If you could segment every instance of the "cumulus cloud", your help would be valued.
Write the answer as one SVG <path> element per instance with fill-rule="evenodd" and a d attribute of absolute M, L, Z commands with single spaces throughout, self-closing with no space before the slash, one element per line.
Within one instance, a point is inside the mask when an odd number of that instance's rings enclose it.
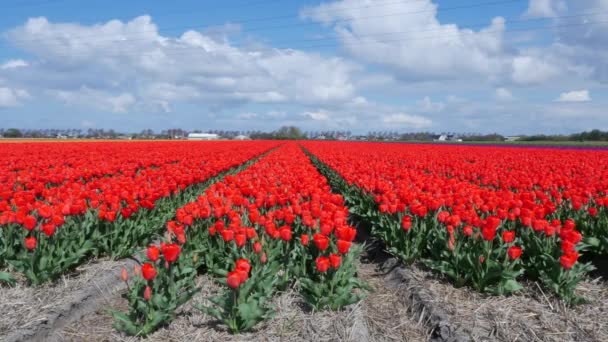
<path fill-rule="evenodd" d="M 19 59 L 13 59 L 15 60 L 10 60 L 0 65 L 0 69 L 4 70 L 11 69 L 26 67 L 29 65 L 26 61 Z"/>
<path fill-rule="evenodd" d="M 557 16 L 559 14 L 564 12 L 567 8 L 565 1 L 561 0 L 530 0 L 527 10 L 524 15 L 525 17 L 534 18 L 549 18 Z"/>
<path fill-rule="evenodd" d="M 525 84 L 531 84 L 540 83 L 558 75 L 560 73 L 561 69 L 554 65 L 540 59 L 529 56 L 521 56 L 513 59 L 512 63 L 513 71 L 513 79 L 516 83 Z"/>
<path fill-rule="evenodd" d="M 573 70 L 580 78 L 597 80 L 603 82 L 608 81 L 608 23 L 605 19 L 605 14 L 608 9 L 608 1 L 600 0 L 570 1 L 566 7 L 566 1 L 558 0 L 530 0 L 527 14 L 533 14 L 538 17 L 553 17 L 555 43 L 543 50 L 543 55 L 556 56 L 569 62 L 565 69 Z"/>
<path fill-rule="evenodd" d="M 573 91 L 561 93 L 557 100 L 555 101 L 560 102 L 587 102 L 591 101 L 591 98 L 588 90 L 580 90 L 576 91 Z"/>
<path fill-rule="evenodd" d="M 491 82 L 511 82 L 527 84 L 542 82 L 568 71 L 554 59 L 543 58 L 542 54 L 529 54 L 527 50 L 521 50 L 507 44 L 505 40 L 506 22 L 502 17 L 494 17 L 486 27 L 476 31 L 451 24 L 441 23 L 437 15 L 437 5 L 432 0 L 396 2 L 374 6 L 375 2 L 370 0 L 338 0 L 302 10 L 301 16 L 333 27 L 338 39 L 346 50 L 353 56 L 363 61 L 383 66 L 393 71 L 404 81 L 470 79 L 479 79 Z M 361 15 L 362 5 L 368 5 L 365 9 L 365 16 Z"/>
<path fill-rule="evenodd" d="M 21 105 L 21 101 L 30 98 L 30 94 L 26 90 L 20 89 L 13 89 L 5 87 L 0 87 L 0 108 L 15 107 Z"/>
<path fill-rule="evenodd" d="M 351 74 L 360 67 L 339 57 L 324 57 L 319 54 L 290 49 L 278 49 L 267 47 L 246 48 L 233 46 L 228 39 L 217 39 L 218 29 L 211 34 L 190 30 L 175 38 L 162 36 L 149 16 L 142 16 L 126 22 L 115 20 L 90 26 L 77 24 L 53 23 L 43 17 L 30 19 L 24 24 L 7 33 L 8 39 L 17 47 L 35 56 L 36 62 L 22 72 L 0 74 L 14 84 L 26 83 L 31 87 L 53 94 L 66 103 L 78 102 L 77 95 L 81 93 L 96 106 L 118 112 L 127 111 L 134 106 L 156 107 L 163 111 L 171 111 L 171 104 L 177 102 L 193 102 L 211 105 L 234 105 L 252 103 L 293 103 L 311 105 L 339 103 L 356 99 L 357 95 Z M 22 61 L 9 61 L 2 69 L 28 65 Z M 235 30 L 229 24 L 223 32 Z"/>
<path fill-rule="evenodd" d="M 316 121 L 326 121 L 330 119 L 329 114 L 327 111 L 323 110 L 317 110 L 319 111 L 307 112 L 303 113 L 303 116 Z"/>
<path fill-rule="evenodd" d="M 112 94 L 84 87 L 75 91 L 66 91 L 62 90 L 50 91 L 49 93 L 62 101 L 67 105 L 78 106 L 92 107 L 96 109 L 117 113 L 125 113 L 129 111 L 132 106 L 136 103 L 136 98 L 131 94 L 128 93 Z"/>
<path fill-rule="evenodd" d="M 429 119 L 421 116 L 413 115 L 402 113 L 395 113 L 383 117 L 383 122 L 387 124 L 402 125 L 401 129 L 402 128 L 413 128 L 418 129 L 431 127 L 432 121 Z"/>
<path fill-rule="evenodd" d="M 553 129 L 550 117 L 559 113 L 578 120 L 567 123 L 569 128 L 588 128 L 597 122 L 607 129 L 608 121 L 597 114 L 605 104 L 596 81 L 608 81 L 608 25 L 592 15 L 565 16 L 570 14 L 608 9 L 607 0 L 572 1 L 565 8 L 560 0 L 531 0 L 524 17 L 551 17 L 550 23 L 559 25 L 552 31 L 536 32 L 531 40 L 517 41 L 507 29 L 509 22 L 501 17 L 488 18 L 486 27 L 474 30 L 439 20 L 437 1 L 427 0 L 381 2 L 377 0 L 331 0 L 323 4 L 303 10 L 302 16 L 322 24 L 332 32 L 346 53 L 345 57 L 286 48 L 280 49 L 239 37 L 239 44 L 232 43 L 234 35 L 240 35 L 240 26 L 228 24 L 201 31 L 188 30 L 174 38 L 162 35 L 150 17 L 143 16 L 127 21 L 114 20 L 94 25 L 56 23 L 44 18 L 33 18 L 3 35 L 27 57 L 0 60 L 0 107 L 13 107 L 38 101 L 42 104 L 50 98 L 66 105 L 128 115 L 111 115 L 108 126 L 147 125 L 146 116 L 152 111 L 172 113 L 156 116 L 155 125 L 190 126 L 204 121 L 207 128 L 253 128 L 266 130 L 294 124 L 310 131 L 327 127 L 364 132 L 371 129 L 458 131 L 490 131 L 505 129 L 505 133 L 519 133 L 532 129 Z M 581 103 L 550 102 L 546 104 L 534 104 L 534 99 L 546 97 L 548 91 L 543 85 L 560 83 L 564 89 L 594 89 L 594 100 Z M 83 115 L 75 122 L 88 121 L 103 125 L 102 119 Z M 585 94 L 570 94 L 575 92 L 561 94 L 566 99 L 585 99 Z M 519 95 L 516 102 L 511 91 Z M 515 91 L 524 86 L 526 91 Z"/>

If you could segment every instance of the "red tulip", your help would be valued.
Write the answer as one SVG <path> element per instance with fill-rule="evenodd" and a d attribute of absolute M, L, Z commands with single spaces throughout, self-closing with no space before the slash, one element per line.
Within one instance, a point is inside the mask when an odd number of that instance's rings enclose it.
<path fill-rule="evenodd" d="M 594 207 L 589 207 L 588 210 L 589 215 L 593 217 L 597 217 L 598 213 L 598 209 Z"/>
<path fill-rule="evenodd" d="M 153 265 L 149 263 L 144 263 L 141 269 L 142 275 L 145 280 L 149 281 L 153 280 L 156 276 L 157 272 Z"/>
<path fill-rule="evenodd" d="M 321 256 L 316 259 L 316 267 L 319 272 L 324 273 L 328 270 L 330 263 L 329 259 L 328 258 L 324 256 Z"/>
<path fill-rule="evenodd" d="M 235 243 L 239 248 L 244 246 L 245 245 L 247 241 L 247 237 L 246 234 L 236 234 L 234 239 L 235 241 Z"/>
<path fill-rule="evenodd" d="M 228 242 L 233 240 L 235 235 L 233 230 L 229 229 L 224 229 L 226 230 L 222 230 L 221 233 L 222 237 L 225 242 Z"/>
<path fill-rule="evenodd" d="M 159 248 L 155 245 L 152 245 L 148 247 L 147 252 L 147 257 L 150 261 L 155 262 L 159 259 L 160 253 L 160 252 Z"/>
<path fill-rule="evenodd" d="M 234 272 L 239 276 L 240 282 L 241 284 L 247 281 L 249 277 L 249 273 L 241 269 L 236 269 Z"/>
<path fill-rule="evenodd" d="M 42 225 L 41 229 L 44 234 L 49 237 L 53 236 L 56 230 L 56 228 L 55 224 L 51 223 L 47 223 Z"/>
<path fill-rule="evenodd" d="M 24 227 L 29 231 L 33 230 L 37 225 L 38 223 L 35 217 L 30 215 L 29 215 L 25 217 L 24 222 Z"/>
<path fill-rule="evenodd" d="M 515 237 L 515 231 L 507 231 L 507 230 L 502 232 L 502 236 L 504 244 L 505 243 L 510 243 L 514 241 Z"/>
<path fill-rule="evenodd" d="M 305 234 L 302 234 L 300 238 L 301 242 L 302 245 L 304 246 L 308 246 L 309 244 L 309 235 Z"/>
<path fill-rule="evenodd" d="M 329 245 L 329 239 L 324 235 L 317 233 L 313 235 L 313 241 L 315 245 L 319 251 L 323 251 L 327 249 Z"/>
<path fill-rule="evenodd" d="M 171 244 L 161 244 L 161 251 L 164 257 L 167 262 L 171 263 L 176 261 L 181 251 L 181 249 L 178 244 L 173 243 Z"/>
<path fill-rule="evenodd" d="M 332 268 L 337 269 L 338 269 L 341 264 L 342 260 L 340 256 L 336 254 L 332 253 L 329 257 L 330 263 Z"/>
<path fill-rule="evenodd" d="M 282 240 L 287 242 L 291 240 L 292 236 L 292 232 L 291 227 L 287 226 L 283 226 L 279 229 L 279 233 L 280 237 Z"/>
<path fill-rule="evenodd" d="M 507 253 L 509 257 L 511 260 L 515 260 L 519 258 L 520 257 L 522 253 L 522 249 L 518 246 L 510 246 Z"/>
<path fill-rule="evenodd" d="M 347 254 L 351 246 L 351 241 L 339 240 L 337 242 L 337 248 L 340 253 L 344 255 L 345 254 Z"/>
<path fill-rule="evenodd" d="M 251 267 L 251 266 L 248 260 L 244 259 L 238 259 L 236 263 L 236 269 L 242 270 L 248 273 L 250 271 Z"/>
<path fill-rule="evenodd" d="M 239 287 L 241 283 L 241 279 L 239 275 L 236 271 L 234 271 L 228 273 L 226 281 L 228 286 L 233 289 L 235 289 Z"/>
<path fill-rule="evenodd" d="M 256 254 L 259 254 L 262 250 L 262 246 L 260 242 L 255 242 L 253 245 L 253 249 Z"/>
<path fill-rule="evenodd" d="M 571 269 L 577 261 L 579 256 L 580 255 L 576 252 L 572 252 L 565 254 L 560 257 L 560 262 L 563 268 L 567 270 Z"/>
<path fill-rule="evenodd" d="M 30 251 L 35 249 L 37 244 L 37 241 L 35 237 L 28 237 L 26 238 L 24 243 L 27 250 L 28 249 Z"/>
<path fill-rule="evenodd" d="M 404 231 L 407 232 L 411 229 L 412 225 L 411 217 L 409 216 L 403 216 L 401 223 L 401 226 Z"/>

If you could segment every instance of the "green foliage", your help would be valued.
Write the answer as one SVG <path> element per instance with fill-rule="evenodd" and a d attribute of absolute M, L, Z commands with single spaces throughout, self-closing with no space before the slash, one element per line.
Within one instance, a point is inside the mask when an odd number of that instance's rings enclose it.
<path fill-rule="evenodd" d="M 3 137 L 8 138 L 19 138 L 23 137 L 23 136 L 22 132 L 18 129 L 14 128 L 10 128 L 5 131 L 4 132 Z"/>
<path fill-rule="evenodd" d="M 6 272 L 0 272 L 0 284 L 5 283 L 3 284 L 14 285 L 16 281 L 12 275 Z"/>
<path fill-rule="evenodd" d="M 158 273 L 152 281 L 147 281 L 142 278 L 137 278 L 129 286 L 128 292 L 123 295 L 129 302 L 129 313 L 112 312 L 115 321 L 114 327 L 118 330 L 124 332 L 129 335 L 146 336 L 155 331 L 161 326 L 170 322 L 174 317 L 176 309 L 192 298 L 199 290 L 195 286 L 194 280 L 196 275 L 196 271 L 190 259 L 181 257 L 174 263 L 164 267 L 162 260 L 154 266 Z M 148 285 L 152 296 L 146 300 L 143 295 Z"/>
<path fill-rule="evenodd" d="M 308 304 L 315 310 L 329 309 L 332 310 L 338 310 L 344 307 L 358 302 L 365 297 L 365 291 L 371 290 L 367 285 L 356 277 L 356 269 L 354 260 L 358 258 L 362 248 L 357 248 L 352 248 L 342 261 L 342 265 L 336 270 L 331 269 L 324 273 L 319 272 L 315 270 L 309 274 L 299 279 L 299 289 Z"/>
<path fill-rule="evenodd" d="M 19 231 L 13 233 L 15 236 L 7 263 L 15 270 L 23 274 L 31 285 L 39 285 L 57 279 L 62 275 L 78 266 L 82 261 L 92 253 L 94 249 L 94 245 L 92 241 L 88 239 L 84 229 L 79 229 L 78 224 L 71 224 L 60 230 L 53 236 L 49 238 L 38 232 L 37 241 L 37 247 L 32 251 L 27 250 L 23 245 L 23 241 L 26 236 L 27 231 L 22 228 L 16 227 Z"/>
<path fill-rule="evenodd" d="M 547 237 L 541 232 L 537 233 L 530 229 L 522 231 L 521 238 L 526 248 L 526 252 L 522 258 L 526 274 L 530 279 L 539 279 L 543 284 L 547 288 L 564 300 L 568 304 L 577 304 L 584 300 L 575 294 L 576 287 L 594 267 L 590 263 L 584 264 L 579 261 L 569 270 L 564 269 L 560 263 L 561 250 L 558 236 Z"/>
<path fill-rule="evenodd" d="M 280 282 L 280 277 L 277 276 L 280 270 L 280 263 L 277 261 L 259 265 L 253 268 L 250 278 L 240 288 L 232 289 L 227 286 L 224 278 L 221 282 L 226 288 L 223 294 L 209 299 L 214 306 L 208 306 L 200 305 L 195 307 L 203 312 L 208 314 L 226 324 L 231 333 L 237 333 L 251 329 L 260 322 L 272 316 L 273 310 L 270 305 L 270 301 Z"/>
<path fill-rule="evenodd" d="M 429 239 L 429 257 L 424 260 L 425 265 L 451 279 L 456 287 L 469 285 L 479 292 L 486 292 L 498 295 L 508 294 L 517 291 L 522 288 L 516 279 L 524 273 L 520 259 L 510 260 L 507 254 L 508 249 L 512 244 L 501 243 L 499 236 L 492 241 L 486 241 L 480 238 L 468 237 L 455 230 L 454 234 L 453 249 L 448 248 L 450 238 L 446 230 L 441 230 L 433 230 Z"/>

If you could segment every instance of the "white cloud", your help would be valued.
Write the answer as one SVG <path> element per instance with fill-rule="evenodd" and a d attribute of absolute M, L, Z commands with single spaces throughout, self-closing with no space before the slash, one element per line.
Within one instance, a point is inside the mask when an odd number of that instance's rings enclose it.
<path fill-rule="evenodd" d="M 549 18 L 554 17 L 563 12 L 567 9 L 565 1 L 561 0 L 530 0 L 528 8 L 524 15 L 525 17 L 534 18 Z"/>
<path fill-rule="evenodd" d="M 451 24 L 441 23 L 437 15 L 438 5 L 431 0 L 395 2 L 374 6 L 372 1 L 348 0 L 338 0 L 302 10 L 302 16 L 333 27 L 338 39 L 346 50 L 354 57 L 368 63 L 372 63 L 388 68 L 402 81 L 457 80 L 485 80 L 492 83 L 500 83 L 511 82 L 528 84 L 546 81 L 568 71 L 551 59 L 546 58 L 542 54 L 530 54 L 528 50 L 521 50 L 507 44 L 505 40 L 506 22 L 502 17 L 494 17 L 486 27 L 476 31 Z M 361 4 L 370 5 L 365 8 L 365 16 L 361 15 Z M 539 71 L 529 74 L 530 67 L 540 67 Z"/>
<path fill-rule="evenodd" d="M 553 30 L 555 41 L 543 54 L 557 56 L 569 62 L 568 69 L 576 74 L 579 78 L 599 81 L 603 83 L 608 81 L 608 23 L 605 19 L 605 14 L 608 10 L 608 0 L 591 0 L 569 1 L 567 6 L 563 0 L 546 0 L 541 2 L 546 4 L 560 15 L 553 19 L 556 28 Z M 530 8 L 539 0 L 530 0 Z"/>
<path fill-rule="evenodd" d="M 513 72 L 513 81 L 522 84 L 530 84 L 541 83 L 559 75 L 560 69 L 556 66 L 540 59 L 529 56 L 515 57 L 512 62 Z"/>
<path fill-rule="evenodd" d="M 0 108 L 15 107 L 21 105 L 21 101 L 30 98 L 30 94 L 26 90 L 20 89 L 13 89 L 5 87 L 0 87 Z"/>
<path fill-rule="evenodd" d="M 396 114 L 391 114 L 383 117 L 383 122 L 387 124 L 394 124 L 403 125 L 403 128 L 417 128 L 415 129 L 427 128 L 431 126 L 432 122 L 430 119 L 420 116 L 401 113 L 394 113 Z"/>
<path fill-rule="evenodd" d="M 83 86 L 82 88 L 74 91 L 65 91 L 61 90 L 57 91 L 51 91 L 48 93 L 68 105 L 84 107 L 91 107 L 96 109 L 118 113 L 125 113 L 129 111 L 132 106 L 136 104 L 136 99 L 131 93 L 126 93 L 114 94 L 92 89 Z"/>
<path fill-rule="evenodd" d="M 323 110 L 317 110 L 319 111 L 310 112 L 306 112 L 302 115 L 313 120 L 318 121 L 326 121 L 330 119 L 329 114 L 327 111 Z"/>
<path fill-rule="evenodd" d="M 330 27 L 323 37 L 335 36 L 349 57 L 337 57 L 330 52 L 316 53 L 311 50 L 280 49 L 256 42 L 245 36 L 231 39 L 241 29 L 231 23 L 202 31 L 187 31 L 175 38 L 161 35 L 151 18 L 144 16 L 125 22 L 114 20 L 94 25 L 53 23 L 44 18 L 34 18 L 3 35 L 28 58 L 0 61 L 0 106 L 7 107 L 38 101 L 53 99 L 69 106 L 128 114 L 96 117 L 87 110 L 73 111 L 84 114 L 74 122 L 89 121 L 100 127 L 113 126 L 140 129 L 148 125 L 147 115 L 154 110 L 173 114 L 156 116 L 152 126 L 195 127 L 204 121 L 205 128 L 272 129 L 285 125 L 296 125 L 305 130 L 342 129 L 364 132 L 375 129 L 455 131 L 498 131 L 512 134 L 555 128 L 558 123 L 546 119 L 559 112 L 566 118 L 578 118 L 568 124 L 567 129 L 586 129 L 596 123 L 608 129 L 608 120 L 597 115 L 605 101 L 601 95 L 604 87 L 593 82 L 608 81 L 608 24 L 599 23 L 598 16 L 577 16 L 566 20 L 563 15 L 608 8 L 608 0 L 569 1 L 567 10 L 558 6 L 560 1 L 531 1 L 528 16 L 553 16 L 551 23 L 580 25 L 574 28 L 534 31 L 534 37 L 519 42 L 507 29 L 508 23 L 501 17 L 487 20 L 485 28 L 473 30 L 438 20 L 436 1 L 426 0 L 384 2 L 376 7 L 374 0 L 331 0 L 325 4 L 303 11 L 303 15 Z M 535 100 L 560 93 L 545 86 L 558 83 L 563 89 L 593 89 L 595 100 L 581 103 L 551 102 L 547 104 L 534 104 Z M 69 126 L 75 114 L 66 109 L 64 122 Z M 22 111 L 35 117 L 40 107 Z"/>
<path fill-rule="evenodd" d="M 361 67 L 338 57 L 326 57 L 319 54 L 289 49 L 277 49 L 269 47 L 246 48 L 233 46 L 227 39 L 217 39 L 218 29 L 211 33 L 188 31 L 176 38 L 162 36 L 149 16 L 141 16 L 127 22 L 115 20 L 89 26 L 77 24 L 51 23 L 44 17 L 30 19 L 23 25 L 8 32 L 7 37 L 16 46 L 35 56 L 37 61 L 22 72 L 0 75 L 14 83 L 27 83 L 32 89 L 59 94 L 64 102 L 78 102 L 69 95 L 87 89 L 86 97 L 108 97 L 92 100 L 93 105 L 117 112 L 142 107 L 171 111 L 171 104 L 177 102 L 191 102 L 212 106 L 232 105 L 254 103 L 292 103 L 306 105 L 332 104 L 352 101 L 358 97 L 351 74 Z M 236 30 L 232 24 L 218 30 L 222 36 Z M 20 62 L 11 62 L 12 67 Z"/>
<path fill-rule="evenodd" d="M 237 114 L 237 119 L 248 120 L 256 118 L 258 115 L 255 113 L 249 112 L 245 112 L 247 113 L 242 113 L 238 115 Z"/>
<path fill-rule="evenodd" d="M 591 98 L 588 90 L 580 90 L 576 91 L 572 91 L 563 93 L 562 92 L 556 101 L 559 102 L 587 102 L 591 101 Z"/>
<path fill-rule="evenodd" d="M 27 67 L 29 65 L 26 61 L 19 59 L 13 59 L 15 60 L 10 60 L 5 63 L 1 65 L 0 64 L 0 69 L 5 70 L 10 69 L 14 69 L 23 67 Z"/>
<path fill-rule="evenodd" d="M 504 88 L 497 88 L 495 91 L 495 98 L 499 101 L 512 101 L 514 98 L 512 94 L 508 89 Z"/>

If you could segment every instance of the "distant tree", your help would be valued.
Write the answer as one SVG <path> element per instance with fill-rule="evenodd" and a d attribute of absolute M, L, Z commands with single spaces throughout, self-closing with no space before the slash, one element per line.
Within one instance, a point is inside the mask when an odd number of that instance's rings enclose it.
<path fill-rule="evenodd" d="M 22 132 L 18 129 L 14 128 L 9 128 L 4 132 L 3 136 L 7 138 L 19 138 L 23 136 Z"/>
<path fill-rule="evenodd" d="M 273 133 L 276 139 L 291 140 L 301 139 L 305 139 L 305 136 L 302 131 L 298 128 L 294 126 L 283 126 Z"/>
<path fill-rule="evenodd" d="M 489 134 L 483 135 L 479 134 L 477 135 L 471 135 L 466 137 L 462 137 L 463 141 L 504 141 L 505 137 L 499 134 L 495 133 L 491 134 Z"/>

